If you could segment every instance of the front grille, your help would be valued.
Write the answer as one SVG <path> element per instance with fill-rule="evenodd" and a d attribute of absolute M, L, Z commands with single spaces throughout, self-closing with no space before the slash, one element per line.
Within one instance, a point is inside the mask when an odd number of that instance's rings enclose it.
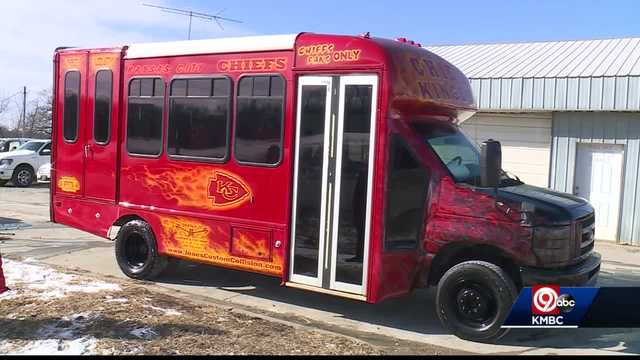
<path fill-rule="evenodd" d="M 576 220 L 576 241 L 577 249 L 576 253 L 581 257 L 589 253 L 593 250 L 594 246 L 595 222 L 595 214 L 591 214 Z"/>
<path fill-rule="evenodd" d="M 586 246 L 581 248 L 580 252 L 580 256 L 587 254 L 593 250 L 594 246 L 594 242 L 591 242 L 590 244 Z"/>

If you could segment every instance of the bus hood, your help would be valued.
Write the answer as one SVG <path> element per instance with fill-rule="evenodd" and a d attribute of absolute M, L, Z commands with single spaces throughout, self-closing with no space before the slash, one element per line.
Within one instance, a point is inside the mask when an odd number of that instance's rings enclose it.
<path fill-rule="evenodd" d="M 503 187 L 499 189 L 498 201 L 503 201 L 511 203 L 518 203 L 522 209 L 528 209 L 534 213 L 537 223 L 541 223 L 557 225 L 570 223 L 573 220 L 593 213 L 593 208 L 585 199 L 569 194 L 548 189 L 525 184 Z"/>

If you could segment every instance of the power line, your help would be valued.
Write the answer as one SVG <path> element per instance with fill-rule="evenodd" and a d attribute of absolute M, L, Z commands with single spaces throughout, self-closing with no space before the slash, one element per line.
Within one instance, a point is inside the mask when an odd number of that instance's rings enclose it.
<path fill-rule="evenodd" d="M 238 23 L 242 23 L 242 21 L 225 17 L 219 16 L 224 10 L 224 9 L 215 14 L 210 14 L 181 9 L 161 6 L 151 4 L 147 4 L 143 3 L 142 5 L 148 7 L 157 8 L 165 12 L 186 16 L 189 16 L 188 37 L 190 41 L 191 33 L 192 21 L 193 17 L 209 21 L 215 21 L 222 30 L 224 30 L 220 21 L 226 21 Z"/>

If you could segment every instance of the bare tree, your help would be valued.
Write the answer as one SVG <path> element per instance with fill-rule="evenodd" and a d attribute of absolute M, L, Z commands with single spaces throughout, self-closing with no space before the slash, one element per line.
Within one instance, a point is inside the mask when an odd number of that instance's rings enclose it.
<path fill-rule="evenodd" d="M 7 110 L 9 104 L 10 98 L 8 98 L 0 100 L 0 114 L 1 114 Z"/>
<path fill-rule="evenodd" d="M 51 128 L 52 124 L 52 93 L 51 89 L 46 89 L 39 92 L 37 97 L 30 102 L 30 109 L 27 113 L 25 119 L 25 124 L 22 124 L 24 136 L 38 138 L 50 138 L 52 130 Z"/>
<path fill-rule="evenodd" d="M 0 99 L 0 114 L 2 114 L 8 110 L 11 98 L 12 97 L 5 97 L 7 98 Z M 11 130 L 5 125 L 0 124 L 0 138 L 10 136 Z"/>

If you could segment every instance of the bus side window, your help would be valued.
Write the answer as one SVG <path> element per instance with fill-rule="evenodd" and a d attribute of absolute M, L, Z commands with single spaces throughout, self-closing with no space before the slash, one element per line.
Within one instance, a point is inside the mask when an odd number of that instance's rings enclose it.
<path fill-rule="evenodd" d="M 282 157 L 282 140 L 284 109 L 284 98 L 285 82 L 281 76 L 246 76 L 241 78 L 238 86 L 237 107 L 237 113 L 235 127 L 235 147 L 234 156 L 239 163 L 245 163 L 257 165 L 277 165 Z"/>
<path fill-rule="evenodd" d="M 196 160 L 213 161 L 226 161 L 228 152 L 229 112 L 231 89 L 231 81 L 227 78 L 192 78 L 188 79 L 175 79 L 171 83 L 167 154 L 172 158 L 191 158 Z"/>
<path fill-rule="evenodd" d="M 148 156 L 159 156 L 162 151 L 162 124 L 164 97 L 164 84 L 162 79 L 158 78 L 140 78 L 131 80 L 129 86 L 127 122 L 126 147 L 128 154 Z"/>
<path fill-rule="evenodd" d="M 94 103 L 94 119 L 93 132 L 94 142 L 100 144 L 106 144 L 109 142 L 111 117 L 112 95 L 112 70 L 99 70 L 96 74 L 95 82 Z"/>
<path fill-rule="evenodd" d="M 78 120 L 80 104 L 80 72 L 76 71 L 70 71 L 65 74 L 64 89 L 64 100 L 63 109 L 64 113 L 63 118 L 63 136 L 65 141 L 74 142 L 78 139 Z"/>
<path fill-rule="evenodd" d="M 419 237 L 422 232 L 425 212 L 425 204 L 430 178 L 427 169 L 417 160 L 404 141 L 397 135 L 392 135 L 390 149 L 390 156 L 387 177 L 386 206 L 385 217 L 385 241 L 384 246 L 386 250 L 415 249 L 419 242 Z"/>

